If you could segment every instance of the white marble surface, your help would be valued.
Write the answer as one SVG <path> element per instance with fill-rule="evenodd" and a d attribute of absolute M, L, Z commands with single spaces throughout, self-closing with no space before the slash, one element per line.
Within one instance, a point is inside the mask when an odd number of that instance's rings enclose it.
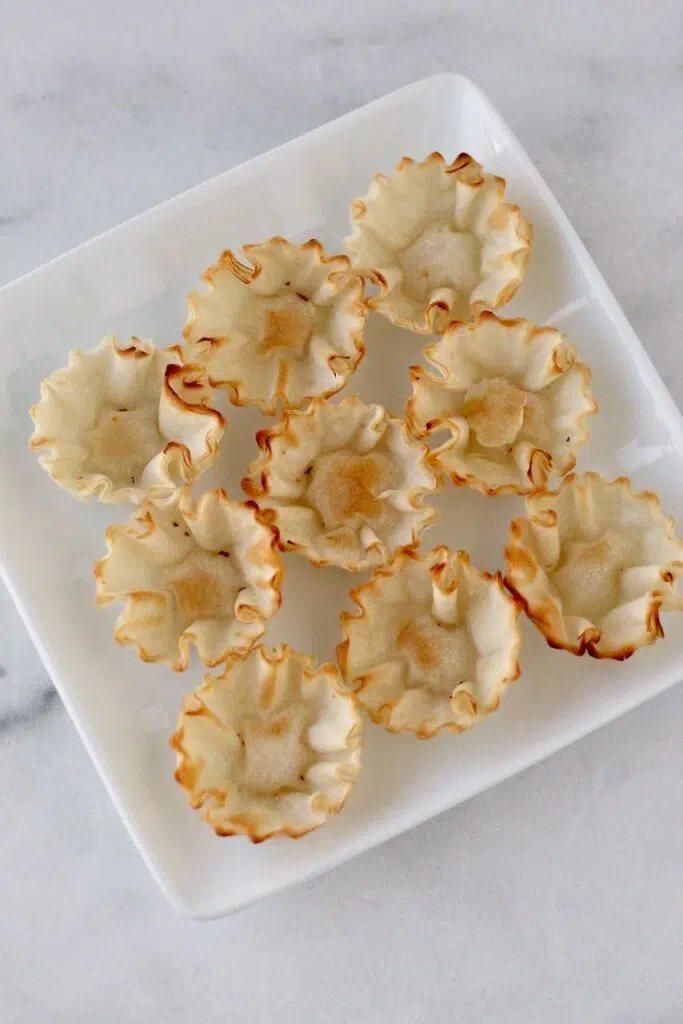
<path fill-rule="evenodd" d="M 0 1022 L 84 1022 L 277 1021 L 518 1024 L 676 1024 L 683 1022 L 683 828 L 683 691 L 679 688 L 497 789 L 323 878 L 218 923 L 200 925 L 178 918 L 166 907 L 124 832 L 5 592 L 0 593 Z M 87 0 L 0 0 L 0 123 L 4 126 L 0 168 L 0 280 L 6 281 L 176 192 L 399 85 L 438 70 L 460 70 L 475 79 L 508 117 L 595 257 L 677 399 L 683 402 L 681 273 L 683 269 L 683 8 L 678 0 L 606 2 L 399 2 L 217 3 L 148 0 L 99 6 Z"/>

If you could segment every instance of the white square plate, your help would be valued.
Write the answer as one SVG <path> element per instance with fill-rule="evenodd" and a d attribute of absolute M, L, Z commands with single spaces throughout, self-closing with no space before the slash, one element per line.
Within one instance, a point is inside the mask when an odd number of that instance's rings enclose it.
<path fill-rule="evenodd" d="M 681 416 L 614 298 L 552 195 L 501 117 L 473 84 L 460 76 L 440 75 L 402 89 L 179 196 L 43 267 L 0 291 L 0 318 L 5 336 L 0 371 L 0 559 L 5 579 L 47 667 L 118 809 L 158 883 L 175 907 L 196 917 L 217 916 L 337 864 L 464 800 L 550 754 L 670 686 L 682 674 L 683 632 L 670 621 L 669 637 L 623 664 L 601 663 L 551 652 L 527 622 L 522 657 L 523 675 L 498 712 L 466 734 L 421 742 L 368 726 L 364 773 L 344 812 L 323 829 L 298 842 L 283 840 L 252 847 L 245 839 L 218 840 L 189 808 L 172 778 L 173 756 L 167 745 L 182 693 L 198 684 L 202 673 L 196 662 L 183 676 L 142 662 L 110 638 L 117 610 L 97 610 L 93 603 L 92 562 L 103 553 L 105 524 L 129 515 L 126 507 L 81 504 L 54 486 L 27 449 L 29 405 L 36 400 L 40 377 L 65 363 L 69 348 L 92 346 L 106 333 L 148 335 L 165 345 L 177 341 L 186 316 L 186 293 L 220 250 L 280 233 L 297 241 L 316 236 L 335 252 L 347 230 L 347 203 L 365 192 L 373 172 L 390 170 L 403 154 L 421 157 L 436 148 L 451 158 L 464 149 L 508 180 L 508 193 L 535 225 L 535 244 L 530 273 L 508 313 L 562 326 L 592 368 L 601 414 L 591 422 L 592 439 L 581 453 L 579 469 L 592 467 L 609 476 L 630 473 L 636 486 L 659 491 L 665 511 L 683 521 L 683 433 Z M 337 614 L 354 579 L 337 570 L 313 570 L 300 557 L 288 557 L 284 605 L 267 637 L 331 659 L 338 636 Z M 467 548 L 480 568 L 501 568 L 507 523 L 522 507 L 515 499 L 492 499 L 448 486 L 439 500 L 443 519 L 425 541 Z M 407 366 L 419 359 L 421 340 L 374 316 L 368 330 L 368 355 L 347 390 L 400 412 L 409 391 Z M 221 464 L 215 475 L 236 495 L 244 468 L 256 451 L 252 434 L 263 421 L 251 411 L 230 408 Z"/>

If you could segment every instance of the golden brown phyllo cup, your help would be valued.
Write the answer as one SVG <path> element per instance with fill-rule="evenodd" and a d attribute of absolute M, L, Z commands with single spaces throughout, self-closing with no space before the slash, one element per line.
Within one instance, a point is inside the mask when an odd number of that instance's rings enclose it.
<path fill-rule="evenodd" d="M 177 754 L 176 780 L 186 790 L 191 807 L 201 810 L 203 819 L 221 836 L 244 835 L 255 843 L 278 836 L 303 837 L 342 809 L 360 771 L 362 748 L 362 722 L 353 696 L 344 688 L 336 666 L 318 663 L 283 644 L 273 650 L 258 646 L 250 654 L 231 656 L 221 676 L 208 676 L 200 687 L 184 699 L 177 730 L 169 742 Z"/>
<path fill-rule="evenodd" d="M 416 545 L 423 530 L 435 519 L 436 510 L 424 504 L 424 499 L 438 489 L 437 477 L 427 464 L 428 447 L 415 440 L 402 420 L 391 417 L 382 407 L 350 397 L 336 404 L 314 399 L 305 411 L 286 412 L 278 425 L 257 435 L 262 454 L 251 466 L 242 487 L 278 530 L 281 550 L 299 552 L 317 566 L 333 565 L 355 572 L 387 561 L 398 547 Z"/>
<path fill-rule="evenodd" d="M 391 732 L 407 732 L 426 739 L 442 731 L 460 732 L 471 727 L 481 716 L 496 711 L 507 686 L 519 677 L 520 636 L 517 605 L 504 588 L 501 577 L 477 570 L 466 553 L 439 547 L 424 555 L 410 550 L 399 552 L 388 567 L 378 569 L 372 579 L 350 592 L 357 611 L 340 615 L 343 640 L 336 651 L 344 678 L 371 719 Z"/>
<path fill-rule="evenodd" d="M 189 492 L 163 504 L 144 503 L 128 523 L 109 527 L 105 535 L 109 554 L 95 565 L 96 601 L 100 606 L 121 600 L 124 604 L 114 635 L 119 644 L 134 646 L 143 661 L 165 663 L 178 672 L 187 668 L 191 644 L 195 646 L 201 661 L 210 668 L 226 661 L 232 653 L 246 653 L 264 633 L 268 621 L 280 607 L 282 570 L 275 532 L 262 519 L 254 503 L 232 502 L 222 490 L 207 491 L 195 505 Z"/>
<path fill-rule="evenodd" d="M 368 297 L 368 306 L 400 326 L 422 334 L 442 332 L 452 320 L 466 320 L 482 310 L 497 308 L 510 300 L 525 276 L 532 242 L 532 229 L 517 207 L 505 200 L 506 180 L 485 172 L 478 162 L 463 152 L 450 164 L 436 151 L 419 163 L 405 156 L 390 176 L 376 174 L 366 195 L 351 204 L 352 233 L 344 240 L 354 266 L 378 288 L 378 294 Z"/>
<path fill-rule="evenodd" d="M 186 358 L 203 364 L 214 385 L 225 389 L 234 405 L 254 405 L 267 414 L 275 414 L 279 402 L 286 408 L 299 408 L 314 396 L 330 397 L 341 389 L 364 355 L 364 334 L 367 311 L 363 301 L 363 279 L 351 269 L 346 255 L 327 256 L 321 244 L 314 239 L 298 246 L 278 236 L 266 242 L 242 247 L 248 263 L 240 262 L 230 250 L 224 252 L 217 263 L 202 275 L 207 289 L 189 294 L 190 316 L 184 331 Z"/>
<path fill-rule="evenodd" d="M 634 492 L 630 481 L 623 476 L 610 483 L 594 472 L 581 477 L 569 475 L 556 492 L 542 492 L 526 499 L 526 516 L 512 522 L 506 554 L 507 566 L 506 583 L 551 646 L 579 655 L 623 660 L 663 635 L 659 611 L 683 609 L 683 600 L 677 590 L 677 580 L 683 573 L 683 542 L 676 537 L 674 521 L 662 513 L 657 496 L 650 492 Z"/>
<path fill-rule="evenodd" d="M 471 486 L 487 494 L 528 493 L 545 487 L 550 475 L 562 477 L 574 468 L 577 448 L 589 438 L 586 418 L 598 409 L 590 391 L 590 369 L 579 361 L 575 350 L 554 327 L 536 327 L 523 318 L 505 320 L 485 311 L 471 324 L 453 323 L 439 340 L 425 349 L 425 356 L 438 372 L 432 373 L 420 366 L 411 367 L 413 389 L 406 413 L 409 425 L 417 437 L 434 437 L 445 432 L 450 436 L 431 453 L 430 464 L 458 484 Z"/>
<path fill-rule="evenodd" d="M 110 335 L 91 351 L 72 350 L 67 367 L 56 371 L 42 381 L 40 401 L 30 410 L 35 426 L 29 447 L 42 452 L 41 465 L 57 483 L 81 499 L 95 497 L 104 502 L 141 502 L 148 498 L 164 499 L 195 479 L 215 461 L 225 422 L 221 414 L 209 405 L 215 395 L 201 366 L 184 364 L 179 348 L 158 349 L 151 341 L 132 338 L 124 345 Z"/>

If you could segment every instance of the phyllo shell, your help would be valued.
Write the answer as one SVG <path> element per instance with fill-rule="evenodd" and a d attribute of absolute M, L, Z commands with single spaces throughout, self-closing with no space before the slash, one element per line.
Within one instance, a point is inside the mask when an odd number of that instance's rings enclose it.
<path fill-rule="evenodd" d="M 279 399 L 285 407 L 299 408 L 314 396 L 330 397 L 342 388 L 364 354 L 364 333 L 367 311 L 363 301 L 363 280 L 351 270 L 346 255 L 327 257 L 321 244 L 313 239 L 297 246 L 278 236 L 265 243 L 242 247 L 249 264 L 241 263 L 229 249 L 202 275 L 208 289 L 189 294 L 190 317 L 184 332 L 186 358 L 203 363 L 214 385 L 227 389 L 231 401 L 237 405 L 255 405 L 268 414 L 275 414 Z"/>
<path fill-rule="evenodd" d="M 170 742 L 178 754 L 175 778 L 186 791 L 192 808 L 201 808 L 202 817 L 219 836 L 245 835 L 255 843 L 278 836 L 300 837 L 325 823 L 328 817 L 339 812 L 355 784 L 361 766 L 362 722 L 353 696 L 344 688 L 336 666 L 320 663 L 283 645 L 271 650 L 259 646 L 248 655 L 232 656 L 220 677 L 208 676 L 200 687 L 184 699 L 178 727 Z"/>
<path fill-rule="evenodd" d="M 372 579 L 350 592 L 358 611 L 341 613 L 343 640 L 336 651 L 343 676 L 372 720 L 392 732 L 408 732 L 427 739 L 442 731 L 460 732 L 472 726 L 482 715 L 496 711 L 506 687 L 520 675 L 518 657 L 521 641 L 516 604 L 504 589 L 500 576 L 477 570 L 466 553 L 439 547 L 427 554 L 401 550 L 388 567 L 378 569 Z"/>
<path fill-rule="evenodd" d="M 142 506 L 128 523 L 110 526 L 105 534 L 109 554 L 95 565 L 96 601 L 100 606 L 115 601 L 125 602 L 113 636 L 121 644 L 135 646 L 142 661 L 165 663 L 178 672 L 186 669 L 192 643 L 204 665 L 212 667 L 225 662 L 233 652 L 246 653 L 263 634 L 267 622 L 279 608 L 282 567 L 274 531 L 264 523 L 254 504 L 231 501 L 222 489 L 206 492 L 195 506 L 189 492 L 163 505 L 149 502 Z"/>
<path fill-rule="evenodd" d="M 526 274 L 533 232 L 517 206 L 505 201 L 506 180 L 486 172 L 477 161 L 463 152 L 450 165 L 437 151 L 418 163 L 404 156 L 391 176 L 376 174 L 367 195 L 351 204 L 352 233 L 344 240 L 354 265 L 378 287 L 378 294 L 367 299 L 369 307 L 380 312 L 396 324 L 419 333 L 441 333 L 452 320 L 466 320 L 484 308 L 495 309 L 511 299 Z"/>
<path fill-rule="evenodd" d="M 683 573 L 683 542 L 675 536 L 674 522 L 662 513 L 657 496 L 650 492 L 635 493 L 628 478 L 621 477 L 610 483 L 594 472 L 581 477 L 567 476 L 557 492 L 542 492 L 526 499 L 526 516 L 513 521 L 506 553 L 507 567 L 506 583 L 552 647 L 565 649 L 572 654 L 623 660 L 639 648 L 652 643 L 663 634 L 659 611 L 683 608 L 676 581 Z"/>
<path fill-rule="evenodd" d="M 381 405 L 367 405 L 353 396 L 337 404 L 315 399 L 305 411 L 286 412 L 278 425 L 257 435 L 261 455 L 249 468 L 249 476 L 243 482 L 244 491 L 258 503 L 278 530 L 281 549 L 300 552 L 316 565 L 335 565 L 352 572 L 386 562 L 397 547 L 417 544 L 420 534 L 436 515 L 436 510 L 423 504 L 425 496 L 438 490 L 438 480 L 426 463 L 427 447 L 414 439 L 402 420 L 390 417 Z"/>
<path fill-rule="evenodd" d="M 46 452 L 39 462 L 56 482 L 81 499 L 96 497 L 103 502 L 139 502 L 149 498 L 165 498 L 192 481 L 215 460 L 225 424 L 222 414 L 210 406 L 214 393 L 203 370 L 195 365 L 184 365 L 179 348 L 159 349 L 150 341 L 133 338 L 123 344 L 110 335 L 91 351 L 72 350 L 66 368 L 55 371 L 41 382 L 41 399 L 30 411 L 36 427 L 29 443 L 32 449 Z"/>
<path fill-rule="evenodd" d="M 485 311 L 472 324 L 453 324 L 436 343 L 426 348 L 425 357 L 440 372 L 436 375 L 419 366 L 411 367 L 413 391 L 407 406 L 407 420 L 418 438 L 448 431 L 450 437 L 432 453 L 432 464 L 456 483 L 474 487 L 487 494 L 526 493 L 545 487 L 549 474 L 565 476 L 576 464 L 576 450 L 590 436 L 585 419 L 598 409 L 590 390 L 591 371 L 579 361 L 575 350 L 554 327 L 536 327 L 523 318 L 505 320 Z"/>

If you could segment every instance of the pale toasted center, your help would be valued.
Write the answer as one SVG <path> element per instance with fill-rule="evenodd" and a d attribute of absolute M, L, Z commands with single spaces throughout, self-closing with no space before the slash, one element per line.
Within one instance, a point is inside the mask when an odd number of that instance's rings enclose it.
<path fill-rule="evenodd" d="M 247 786 L 258 793 L 275 795 L 282 790 L 300 790 L 304 788 L 304 774 L 310 764 L 311 758 L 310 750 L 304 742 L 308 713 L 304 705 L 293 704 L 273 717 L 265 720 L 252 719 L 246 722 L 243 733 L 245 763 L 243 781 Z"/>
<path fill-rule="evenodd" d="M 443 626 L 430 616 L 426 615 L 404 622 L 399 628 L 396 639 L 396 647 L 407 663 L 409 682 L 414 685 L 424 685 L 434 692 L 450 695 L 459 684 L 474 680 L 476 668 L 476 652 L 466 629 L 462 625 Z"/>
<path fill-rule="evenodd" d="M 159 430 L 157 413 L 151 406 L 129 409 L 122 406 L 118 408 L 104 408 L 88 439 L 91 454 L 89 472 L 103 472 L 117 483 L 135 483 L 148 462 L 164 448 L 165 442 Z"/>
<path fill-rule="evenodd" d="M 561 594 L 564 609 L 567 614 L 585 618 L 595 623 L 620 603 L 619 576 L 630 546 L 628 536 L 608 531 L 596 540 L 570 542 L 563 554 L 562 563 L 552 576 L 553 582 Z"/>
<path fill-rule="evenodd" d="M 470 233 L 452 231 L 447 225 L 435 225 L 426 230 L 400 254 L 399 260 L 404 273 L 406 290 L 421 299 L 427 298 L 434 290 L 448 286 L 468 298 L 479 282 L 480 272 L 480 246 L 475 236 Z"/>
<path fill-rule="evenodd" d="M 311 339 L 316 316 L 315 306 L 310 300 L 295 293 L 288 292 L 268 300 L 264 316 L 261 348 L 265 353 L 284 349 L 293 355 L 299 356 L 303 354 Z"/>
<path fill-rule="evenodd" d="M 363 455 L 344 452 L 335 452 L 318 458 L 313 467 L 310 483 L 307 492 L 307 500 L 319 513 L 326 528 L 330 529 L 361 521 L 373 523 L 382 518 L 387 512 L 386 505 L 381 495 L 393 486 L 394 468 L 389 458 L 378 451 Z"/>
<path fill-rule="evenodd" d="M 178 567 L 168 583 L 169 588 L 175 597 L 178 609 L 184 619 L 189 623 L 205 619 L 225 619 L 234 617 L 235 604 L 240 582 L 239 575 L 233 567 L 229 556 L 201 550 L 192 552 Z"/>
<path fill-rule="evenodd" d="M 514 442 L 522 426 L 527 398 L 526 392 L 516 387 L 503 378 L 492 378 L 481 381 L 467 390 L 462 412 L 481 445 L 485 447 L 501 447 Z"/>

